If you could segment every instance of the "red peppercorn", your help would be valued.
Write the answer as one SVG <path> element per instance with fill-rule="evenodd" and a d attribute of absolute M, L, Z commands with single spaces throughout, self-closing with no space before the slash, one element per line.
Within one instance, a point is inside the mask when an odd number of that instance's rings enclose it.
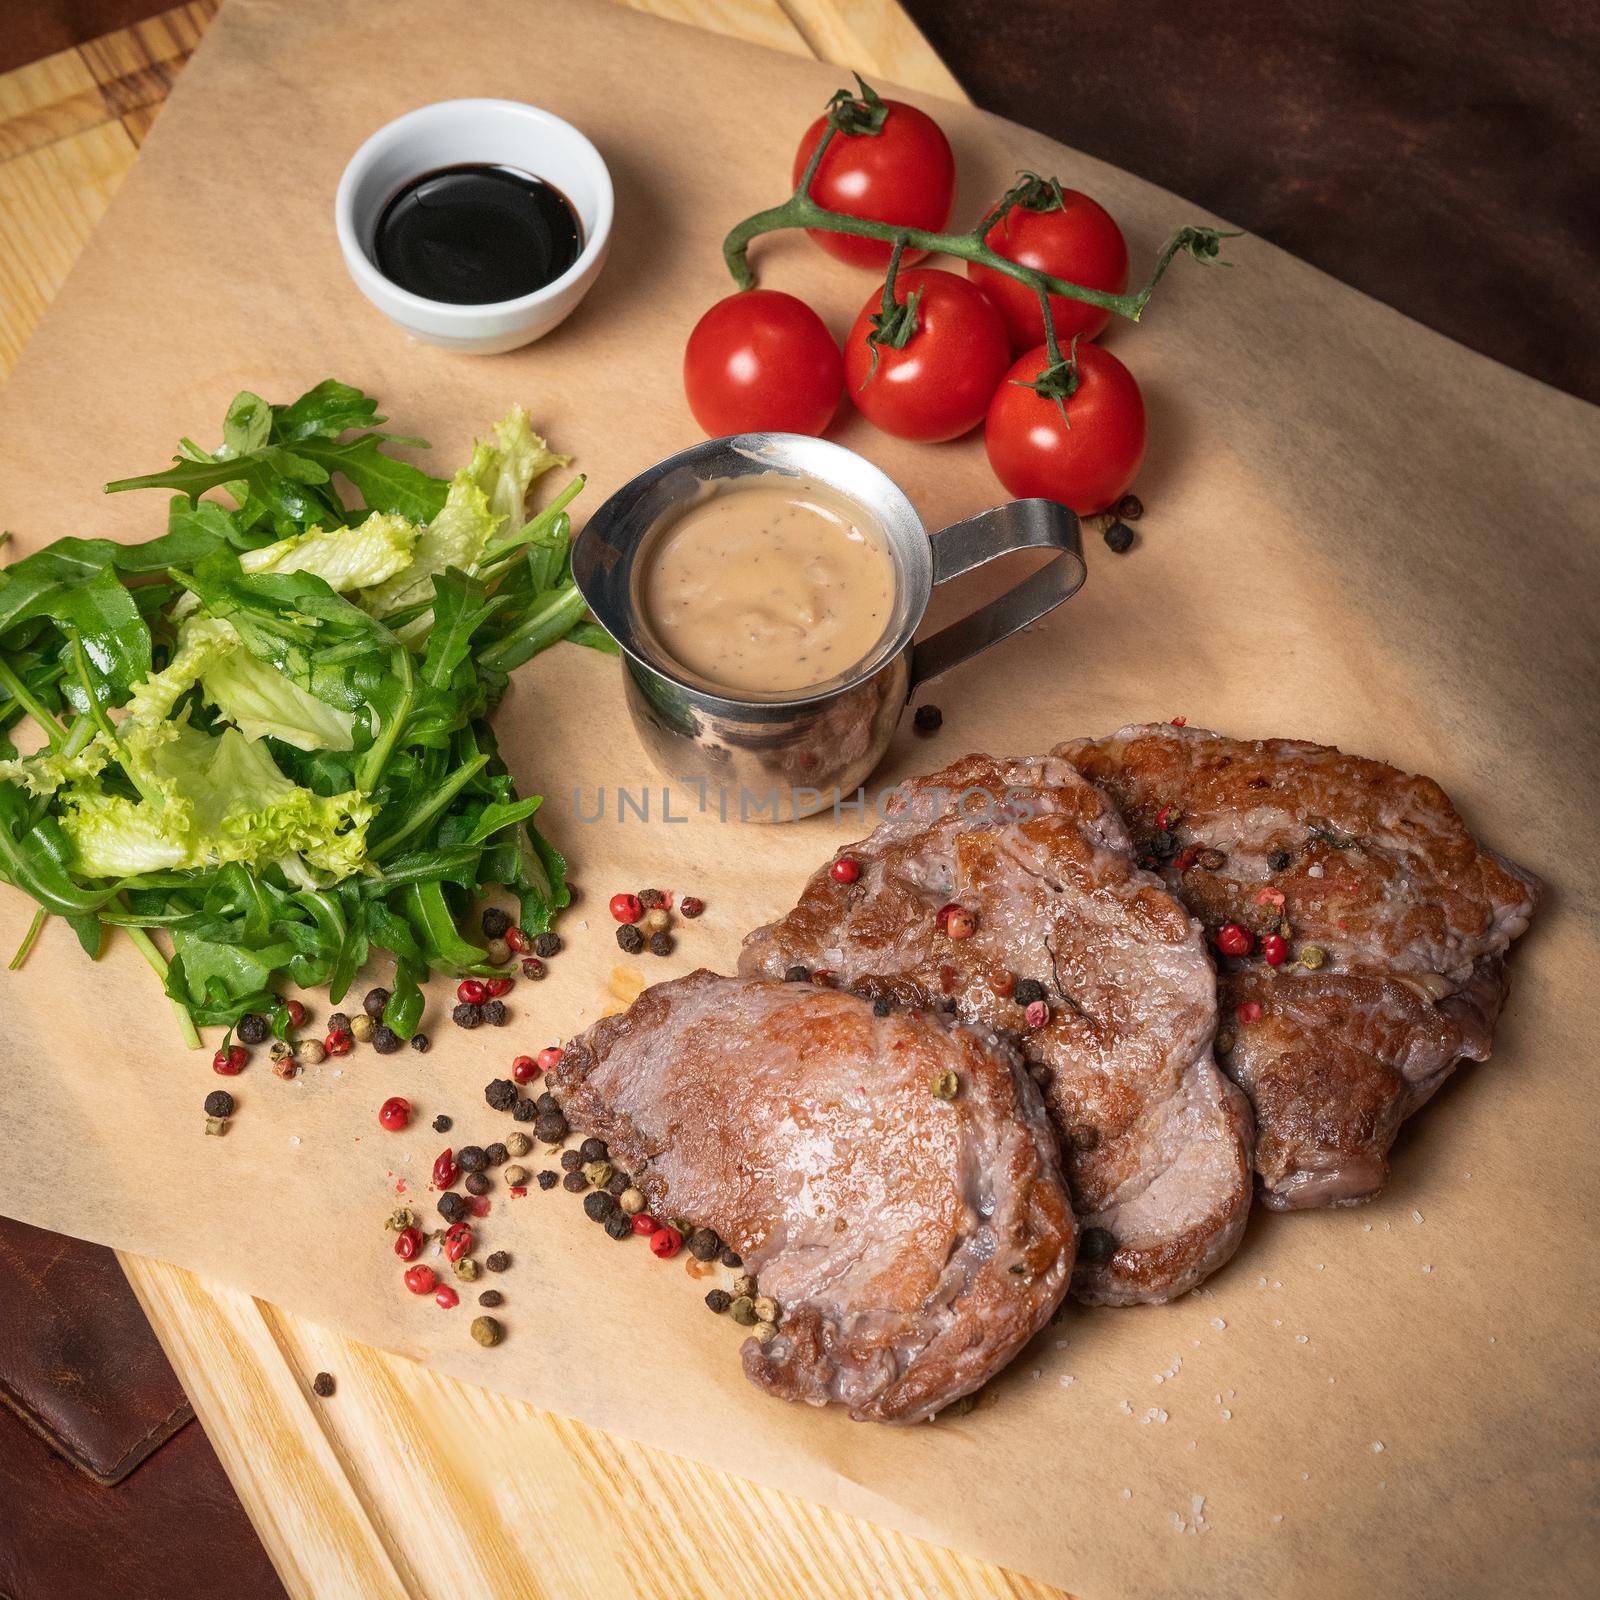
<path fill-rule="evenodd" d="M 705 902 L 701 898 L 693 896 L 684 896 L 678 908 L 683 917 L 689 919 L 697 918 L 705 911 Z"/>
<path fill-rule="evenodd" d="M 1042 1000 L 1037 1000 L 1029 1003 L 1025 1009 L 1025 1018 L 1028 1026 L 1035 1029 L 1043 1027 L 1049 1021 L 1049 1011 L 1046 1002 Z"/>
<path fill-rule="evenodd" d="M 676 1229 L 668 1225 L 660 1225 L 649 1237 L 650 1248 L 657 1257 L 668 1260 L 679 1251 L 683 1242 L 681 1233 Z"/>
<path fill-rule="evenodd" d="M 456 993 L 459 1002 L 470 1005 L 481 1005 L 489 997 L 486 985 L 479 980 L 468 978 L 459 983 Z"/>
<path fill-rule="evenodd" d="M 830 868 L 830 875 L 834 881 L 842 885 L 848 885 L 858 880 L 861 874 L 860 863 L 851 857 L 841 857 L 833 862 Z"/>
<path fill-rule="evenodd" d="M 957 905 L 949 911 L 944 923 L 944 932 L 950 939 L 959 940 L 972 937 L 977 928 L 977 917 L 975 913 Z"/>
<path fill-rule="evenodd" d="M 453 1309 L 459 1304 L 459 1297 L 456 1291 L 448 1285 L 440 1285 L 437 1290 L 434 1297 L 437 1305 L 442 1309 Z"/>
<path fill-rule="evenodd" d="M 288 1019 L 291 1027 L 298 1029 L 306 1023 L 308 1014 L 304 1005 L 299 1001 L 291 999 L 284 1003 Z"/>
<path fill-rule="evenodd" d="M 833 978 L 832 969 L 817 969 L 812 972 L 810 981 L 817 986 L 827 987 L 831 985 Z"/>
<path fill-rule="evenodd" d="M 520 927 L 514 925 L 509 927 L 504 935 L 504 939 L 509 949 L 514 953 L 519 955 L 526 954 L 529 948 L 529 941 L 526 935 Z"/>
<path fill-rule="evenodd" d="M 538 1075 L 539 1070 L 535 1059 L 528 1055 L 518 1055 L 511 1064 L 511 1076 L 517 1084 L 528 1084 Z"/>
<path fill-rule="evenodd" d="M 1187 720 L 1186 716 L 1180 716 L 1170 719 L 1170 725 L 1177 728 L 1181 728 L 1186 726 Z"/>
<path fill-rule="evenodd" d="M 392 1132 L 399 1132 L 406 1128 L 410 1120 L 412 1108 L 408 1100 L 397 1096 L 385 1100 L 380 1107 L 378 1118 L 381 1126 Z"/>
<path fill-rule="evenodd" d="M 489 998 L 500 998 L 514 990 L 514 980 L 508 977 L 496 977 L 486 981 L 484 987 Z"/>
<path fill-rule="evenodd" d="M 423 1235 L 416 1226 L 408 1226 L 398 1232 L 394 1246 L 394 1251 L 402 1260 L 411 1261 L 417 1254 L 423 1245 Z"/>
<path fill-rule="evenodd" d="M 610 913 L 617 922 L 630 925 L 638 922 L 643 915 L 644 909 L 638 896 L 630 893 L 619 893 L 611 898 L 609 905 Z"/>
<path fill-rule="evenodd" d="M 1286 940 L 1278 934 L 1268 934 L 1261 939 L 1261 953 L 1268 966 L 1280 966 L 1288 957 L 1288 945 Z"/>
<path fill-rule="evenodd" d="M 536 1064 L 540 1072 L 548 1073 L 554 1070 L 563 1058 L 563 1050 L 558 1046 L 553 1045 L 546 1047 L 539 1052 L 536 1060 Z"/>
<path fill-rule="evenodd" d="M 962 909 L 957 903 L 949 902 L 942 906 L 936 914 L 936 928 L 941 933 L 945 931 L 951 914 Z"/>
<path fill-rule="evenodd" d="M 442 1191 L 451 1188 L 457 1182 L 459 1174 L 453 1155 L 453 1149 L 447 1148 L 436 1158 L 432 1171 L 432 1180 L 434 1187 Z"/>
<path fill-rule="evenodd" d="M 651 1235 L 658 1231 L 661 1226 L 657 1219 L 645 1212 L 640 1212 L 633 1215 L 631 1222 L 633 1232 L 637 1235 Z"/>
<path fill-rule="evenodd" d="M 452 1262 L 458 1261 L 472 1250 L 474 1238 L 471 1228 L 466 1223 L 456 1223 L 449 1227 L 444 1234 L 443 1246 L 446 1257 Z"/>
<path fill-rule="evenodd" d="M 214 1055 L 212 1065 L 214 1072 L 220 1075 L 236 1075 L 242 1071 L 249 1059 L 247 1050 L 242 1046 L 237 1044 L 219 1049 Z"/>
<path fill-rule="evenodd" d="M 420 1296 L 431 1293 L 437 1284 L 437 1277 L 432 1268 L 424 1264 L 418 1264 L 409 1268 L 404 1275 L 405 1286 L 412 1293 Z"/>
<path fill-rule="evenodd" d="M 1215 938 L 1216 947 L 1226 956 L 1241 957 L 1249 955 L 1254 946 L 1254 936 L 1249 930 L 1237 923 L 1227 923 L 1219 929 Z"/>
<path fill-rule="evenodd" d="M 521 970 L 524 977 L 533 980 L 542 979 L 546 973 L 545 963 L 539 957 L 529 957 L 521 962 Z"/>
<path fill-rule="evenodd" d="M 481 1219 L 489 1213 L 491 1203 L 487 1195 L 474 1195 L 469 1197 L 467 1202 L 469 1211 L 475 1218 Z"/>
<path fill-rule="evenodd" d="M 329 1056 L 343 1056 L 350 1053 L 354 1045 L 353 1035 L 344 1031 L 335 1031 L 327 1034 L 324 1041 L 325 1048 Z"/>
<path fill-rule="evenodd" d="M 1242 1024 L 1251 1024 L 1259 1020 L 1262 1014 L 1262 1006 L 1256 1001 L 1246 1001 L 1239 1006 L 1236 1013 L 1238 1021 Z"/>

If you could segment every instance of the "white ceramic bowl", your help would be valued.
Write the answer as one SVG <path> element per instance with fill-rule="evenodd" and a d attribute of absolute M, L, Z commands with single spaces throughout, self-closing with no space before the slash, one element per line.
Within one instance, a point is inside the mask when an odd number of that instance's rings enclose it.
<path fill-rule="evenodd" d="M 421 340 L 451 349 L 485 354 L 509 351 L 543 336 L 570 314 L 599 275 L 609 246 L 615 193 L 606 165 L 590 140 L 567 122 L 534 106 L 508 100 L 462 99 L 431 104 L 397 118 L 373 134 L 352 157 L 341 178 L 335 200 L 335 224 L 347 268 L 364 295 L 399 326 Z M 403 289 L 379 272 L 372 255 L 376 226 L 386 204 L 412 180 L 439 169 L 468 164 L 504 164 L 548 181 L 566 196 L 578 213 L 584 244 L 577 260 L 563 275 L 545 287 L 515 299 L 481 304 L 455 304 L 428 299 Z"/>

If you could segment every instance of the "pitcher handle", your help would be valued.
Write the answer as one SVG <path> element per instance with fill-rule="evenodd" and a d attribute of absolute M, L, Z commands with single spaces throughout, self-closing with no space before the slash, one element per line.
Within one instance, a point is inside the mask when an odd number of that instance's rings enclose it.
<path fill-rule="evenodd" d="M 1057 502 L 1036 498 L 1010 502 L 944 528 L 931 536 L 935 585 L 946 583 L 1006 553 L 1029 548 L 1045 548 L 1059 551 L 1055 558 L 1005 593 L 912 647 L 909 687 L 916 688 L 1044 616 L 1077 592 L 1086 577 L 1079 520 L 1073 512 Z"/>

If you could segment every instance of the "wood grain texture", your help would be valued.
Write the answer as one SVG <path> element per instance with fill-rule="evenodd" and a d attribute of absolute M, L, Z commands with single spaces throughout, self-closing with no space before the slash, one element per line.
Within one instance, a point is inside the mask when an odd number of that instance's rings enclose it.
<path fill-rule="evenodd" d="M 321 1600 L 464 1596 L 566 1600 L 573 1595 L 642 1594 L 665 1600 L 800 1594 L 820 1600 L 1061 1600 L 1059 1590 L 661 1451 L 624 1442 L 492 1392 L 468 1386 L 164 1263 L 123 1254 L 121 1262 L 289 1592 Z M 0 77 L 0 364 L 8 371 L 121 179 L 217 4 L 199 1 Z M 958 86 L 893 0 L 628 0 L 637 9 L 957 97 Z M 310 1386 L 318 1371 L 336 1375 L 335 1396 L 318 1400 Z"/>

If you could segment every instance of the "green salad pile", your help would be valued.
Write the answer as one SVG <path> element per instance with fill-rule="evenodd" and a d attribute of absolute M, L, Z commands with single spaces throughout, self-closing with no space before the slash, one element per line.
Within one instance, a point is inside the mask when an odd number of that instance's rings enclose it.
<path fill-rule="evenodd" d="M 33 896 L 40 907 L 12 966 L 20 965 L 48 916 L 68 921 L 90 956 L 99 956 L 108 928 L 124 927 L 163 981 L 191 1045 L 199 1024 L 230 1025 L 246 1012 L 270 1012 L 286 1027 L 280 986 L 325 987 L 337 1002 L 374 949 L 393 954 L 397 970 L 384 1020 L 404 1038 L 416 1031 L 430 970 L 460 976 L 494 970 L 457 925 L 487 885 L 516 895 L 523 930 L 536 935 L 568 901 L 564 861 L 530 823 L 541 797 L 520 795 L 498 754 L 490 718 L 514 668 L 562 638 L 609 649 L 571 580 L 567 506 L 583 483 L 576 477 L 534 516 L 525 507 L 532 484 L 568 459 L 552 453 L 515 408 L 452 478 L 436 478 L 392 453 L 424 442 L 384 432 L 374 399 L 331 379 L 284 406 L 241 392 L 228 408 L 221 447 L 208 452 L 185 439 L 171 469 L 106 486 L 173 490 L 165 533 L 136 544 L 66 537 L 0 570 L 0 878 Z M 170 961 L 150 932 L 170 937 Z"/>

